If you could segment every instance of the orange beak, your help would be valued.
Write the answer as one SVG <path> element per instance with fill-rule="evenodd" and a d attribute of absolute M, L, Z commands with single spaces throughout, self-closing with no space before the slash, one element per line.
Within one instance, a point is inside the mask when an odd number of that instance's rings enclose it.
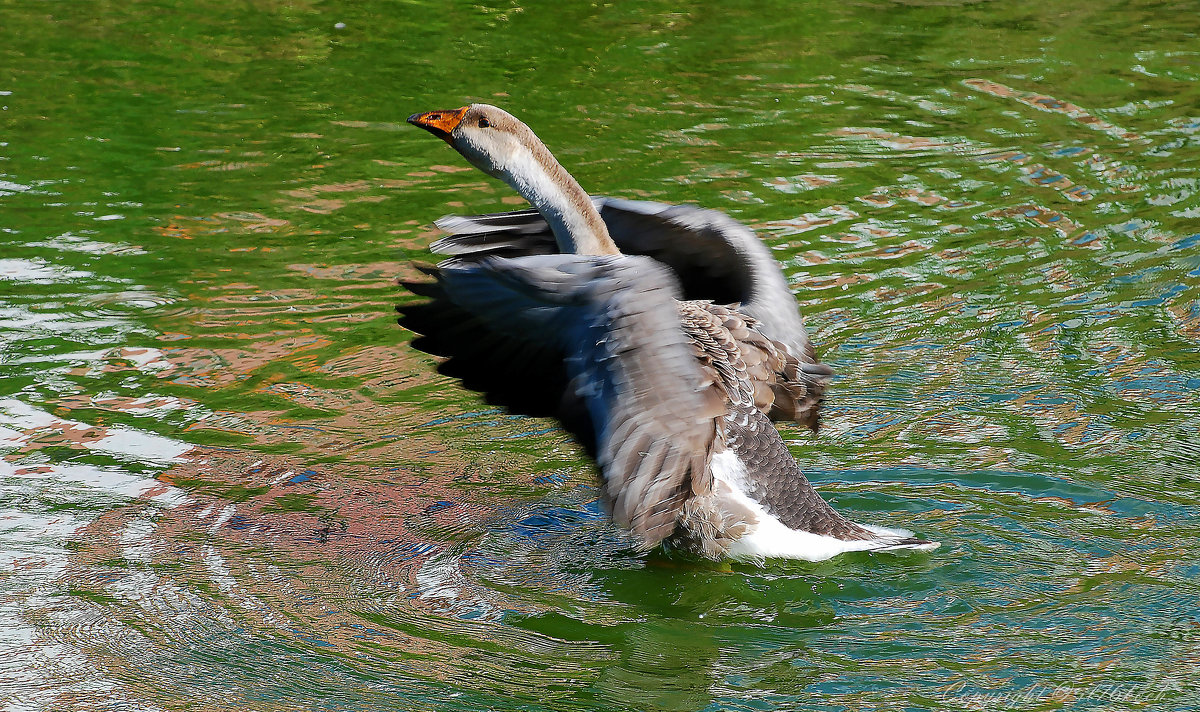
<path fill-rule="evenodd" d="M 435 111 L 413 114 L 407 118 L 407 122 L 416 126 L 423 128 L 449 143 L 451 132 L 458 126 L 470 106 L 465 106 L 455 110 Z"/>

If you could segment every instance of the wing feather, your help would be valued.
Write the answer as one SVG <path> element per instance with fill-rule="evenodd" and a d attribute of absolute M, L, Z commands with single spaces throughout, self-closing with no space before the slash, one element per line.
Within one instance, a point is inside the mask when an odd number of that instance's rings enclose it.
<path fill-rule="evenodd" d="M 736 304 L 737 313 L 749 323 L 736 329 L 738 335 L 747 334 L 748 374 L 763 387 L 756 387 L 756 404 L 776 420 L 794 420 L 816 430 L 822 397 L 833 372 L 817 359 L 783 273 L 767 246 L 747 227 L 721 212 L 691 206 L 595 197 L 593 201 L 623 254 L 648 256 L 669 267 L 682 288 L 684 298 Z M 449 216 L 438 221 L 437 225 L 451 234 L 430 246 L 440 254 L 478 257 L 556 254 L 557 248 L 549 226 L 535 210 L 525 210 L 467 217 Z M 756 368 L 755 348 L 764 352 L 769 371 Z"/>
<path fill-rule="evenodd" d="M 629 529 L 647 549 L 672 534 L 688 498 L 709 488 L 708 463 L 716 443 L 717 421 L 726 412 L 716 376 L 708 371 L 681 324 L 678 283 L 667 269 L 650 258 L 631 256 L 542 255 L 516 258 L 487 257 L 472 261 L 458 260 L 443 264 L 439 277 L 449 300 L 479 321 L 504 324 L 501 330 L 515 338 L 562 352 L 578 398 L 586 404 L 593 426 L 605 497 L 617 523 Z"/>

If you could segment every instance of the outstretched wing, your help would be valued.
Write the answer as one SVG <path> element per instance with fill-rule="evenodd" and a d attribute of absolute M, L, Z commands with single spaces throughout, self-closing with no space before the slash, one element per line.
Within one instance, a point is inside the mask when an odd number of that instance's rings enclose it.
<path fill-rule="evenodd" d="M 752 230 L 721 212 L 690 206 L 607 198 L 593 199 L 620 250 L 625 254 L 648 256 L 670 267 L 682 287 L 684 299 L 705 299 L 721 304 L 737 304 L 737 312 L 751 318 L 753 330 L 773 342 L 782 360 L 778 371 L 772 371 L 763 383 L 772 397 L 763 407 L 775 419 L 789 419 L 816 428 L 820 404 L 832 370 L 818 361 L 779 264 Z M 508 256 L 552 254 L 558 251 L 549 227 L 535 209 L 468 217 L 448 216 L 436 224 L 451 235 L 430 245 L 434 252 L 451 255 L 489 255 Z"/>
<path fill-rule="evenodd" d="M 716 438 L 716 420 L 725 413 L 724 393 L 682 329 L 676 298 L 679 294 L 678 283 L 663 266 L 645 257 L 545 255 L 507 259 L 490 257 L 475 261 L 450 261 L 440 268 L 439 280 L 449 300 L 483 322 L 502 323 L 511 337 L 563 352 L 573 391 L 586 404 L 593 425 L 604 488 L 615 521 L 635 534 L 647 548 L 671 535 L 684 503 L 695 494 L 709 491 L 708 464 Z"/>
<path fill-rule="evenodd" d="M 595 450 L 591 424 L 582 405 L 574 397 L 563 398 L 569 381 L 561 348 L 555 343 L 514 335 L 505 318 L 486 319 L 454 303 L 447 293 L 438 267 L 419 266 L 433 280 L 407 280 L 400 283 L 419 299 L 406 299 L 397 306 L 400 325 L 414 333 L 412 347 L 442 358 L 437 368 L 440 373 L 461 380 L 464 387 L 481 393 L 488 402 L 522 415 L 557 418 L 592 456 Z"/>

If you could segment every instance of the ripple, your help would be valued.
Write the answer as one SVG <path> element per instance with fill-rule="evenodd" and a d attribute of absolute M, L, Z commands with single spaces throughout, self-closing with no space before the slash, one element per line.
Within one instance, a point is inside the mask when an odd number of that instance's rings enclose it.
<path fill-rule="evenodd" d="M 138 291 L 124 291 L 107 294 L 97 295 L 90 295 L 84 298 L 81 303 L 112 308 L 111 313 L 132 309 L 151 309 L 176 303 L 178 299 L 148 292 Z M 103 314 L 107 312 L 99 312 Z"/>
<path fill-rule="evenodd" d="M 0 97 L 15 126 L 35 127 L 37 141 L 3 144 L 0 304 L 0 707 L 164 710 L 197 705 L 246 709 L 571 710 L 1196 708 L 1197 451 L 1200 321 L 1195 47 L 1188 45 L 1189 14 L 1042 5 L 1016 15 L 1002 3 L 897 5 L 797 5 L 764 14 L 730 6 L 473 11 L 443 25 L 415 13 L 352 9 L 336 23 L 252 22 L 218 3 L 189 18 L 189 82 L 149 58 L 178 35 L 179 13 L 114 6 L 84 18 L 11 9 L 5 58 L 15 71 Z M 910 528 L 944 542 L 933 556 L 850 555 L 830 561 L 712 564 L 635 551 L 602 512 L 593 466 L 552 421 L 509 417 L 438 373 L 391 315 L 411 259 L 426 260 L 433 216 L 503 210 L 522 201 L 404 124 L 378 122 L 380 107 L 419 103 L 424 90 L 395 84 L 396 73 L 519 109 L 585 186 L 599 193 L 721 207 L 756 228 L 784 266 L 821 356 L 837 370 L 818 436 L 780 427 L 819 490 L 856 520 Z M 496 76 L 461 69 L 506 54 L 538 69 L 505 74 L 506 95 L 492 97 Z M 429 62 L 429 46 L 465 51 L 464 64 Z M 338 52 L 367 26 L 373 41 Z"/>
<path fill-rule="evenodd" d="M 1041 111 L 1061 114 L 1091 129 L 1103 132 L 1124 140 L 1143 140 L 1140 135 L 1109 123 L 1083 108 L 1070 102 L 1060 100 L 1048 95 L 1014 89 L 1003 84 L 985 79 L 968 79 L 963 81 L 964 85 L 972 89 L 1002 98 L 1009 98 Z"/>

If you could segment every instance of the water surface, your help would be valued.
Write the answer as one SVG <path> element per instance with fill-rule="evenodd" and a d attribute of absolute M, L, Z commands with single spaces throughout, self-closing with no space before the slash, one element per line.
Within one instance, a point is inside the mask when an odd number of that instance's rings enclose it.
<path fill-rule="evenodd" d="M 1193 709 L 1200 701 L 1200 278 L 1200 20 L 1190 3 L 631 3 L 569 6 L 496 3 L 133 2 L 83 6 L 17 0 L 0 9 L 0 351 L 0 699 L 5 709 L 656 710 Z M 927 556 L 848 555 L 826 563 L 711 566 L 636 554 L 601 512 L 591 463 L 552 422 L 506 415 L 436 373 L 433 359 L 412 350 L 393 313 L 442 213 L 507 210 L 523 202 L 402 117 L 472 101 L 497 102 L 527 120 L 592 193 L 714 206 L 755 227 L 784 265 L 823 359 L 838 371 L 819 436 L 783 425 L 784 436 L 823 494 L 857 520 L 909 528 L 944 545 Z"/>

